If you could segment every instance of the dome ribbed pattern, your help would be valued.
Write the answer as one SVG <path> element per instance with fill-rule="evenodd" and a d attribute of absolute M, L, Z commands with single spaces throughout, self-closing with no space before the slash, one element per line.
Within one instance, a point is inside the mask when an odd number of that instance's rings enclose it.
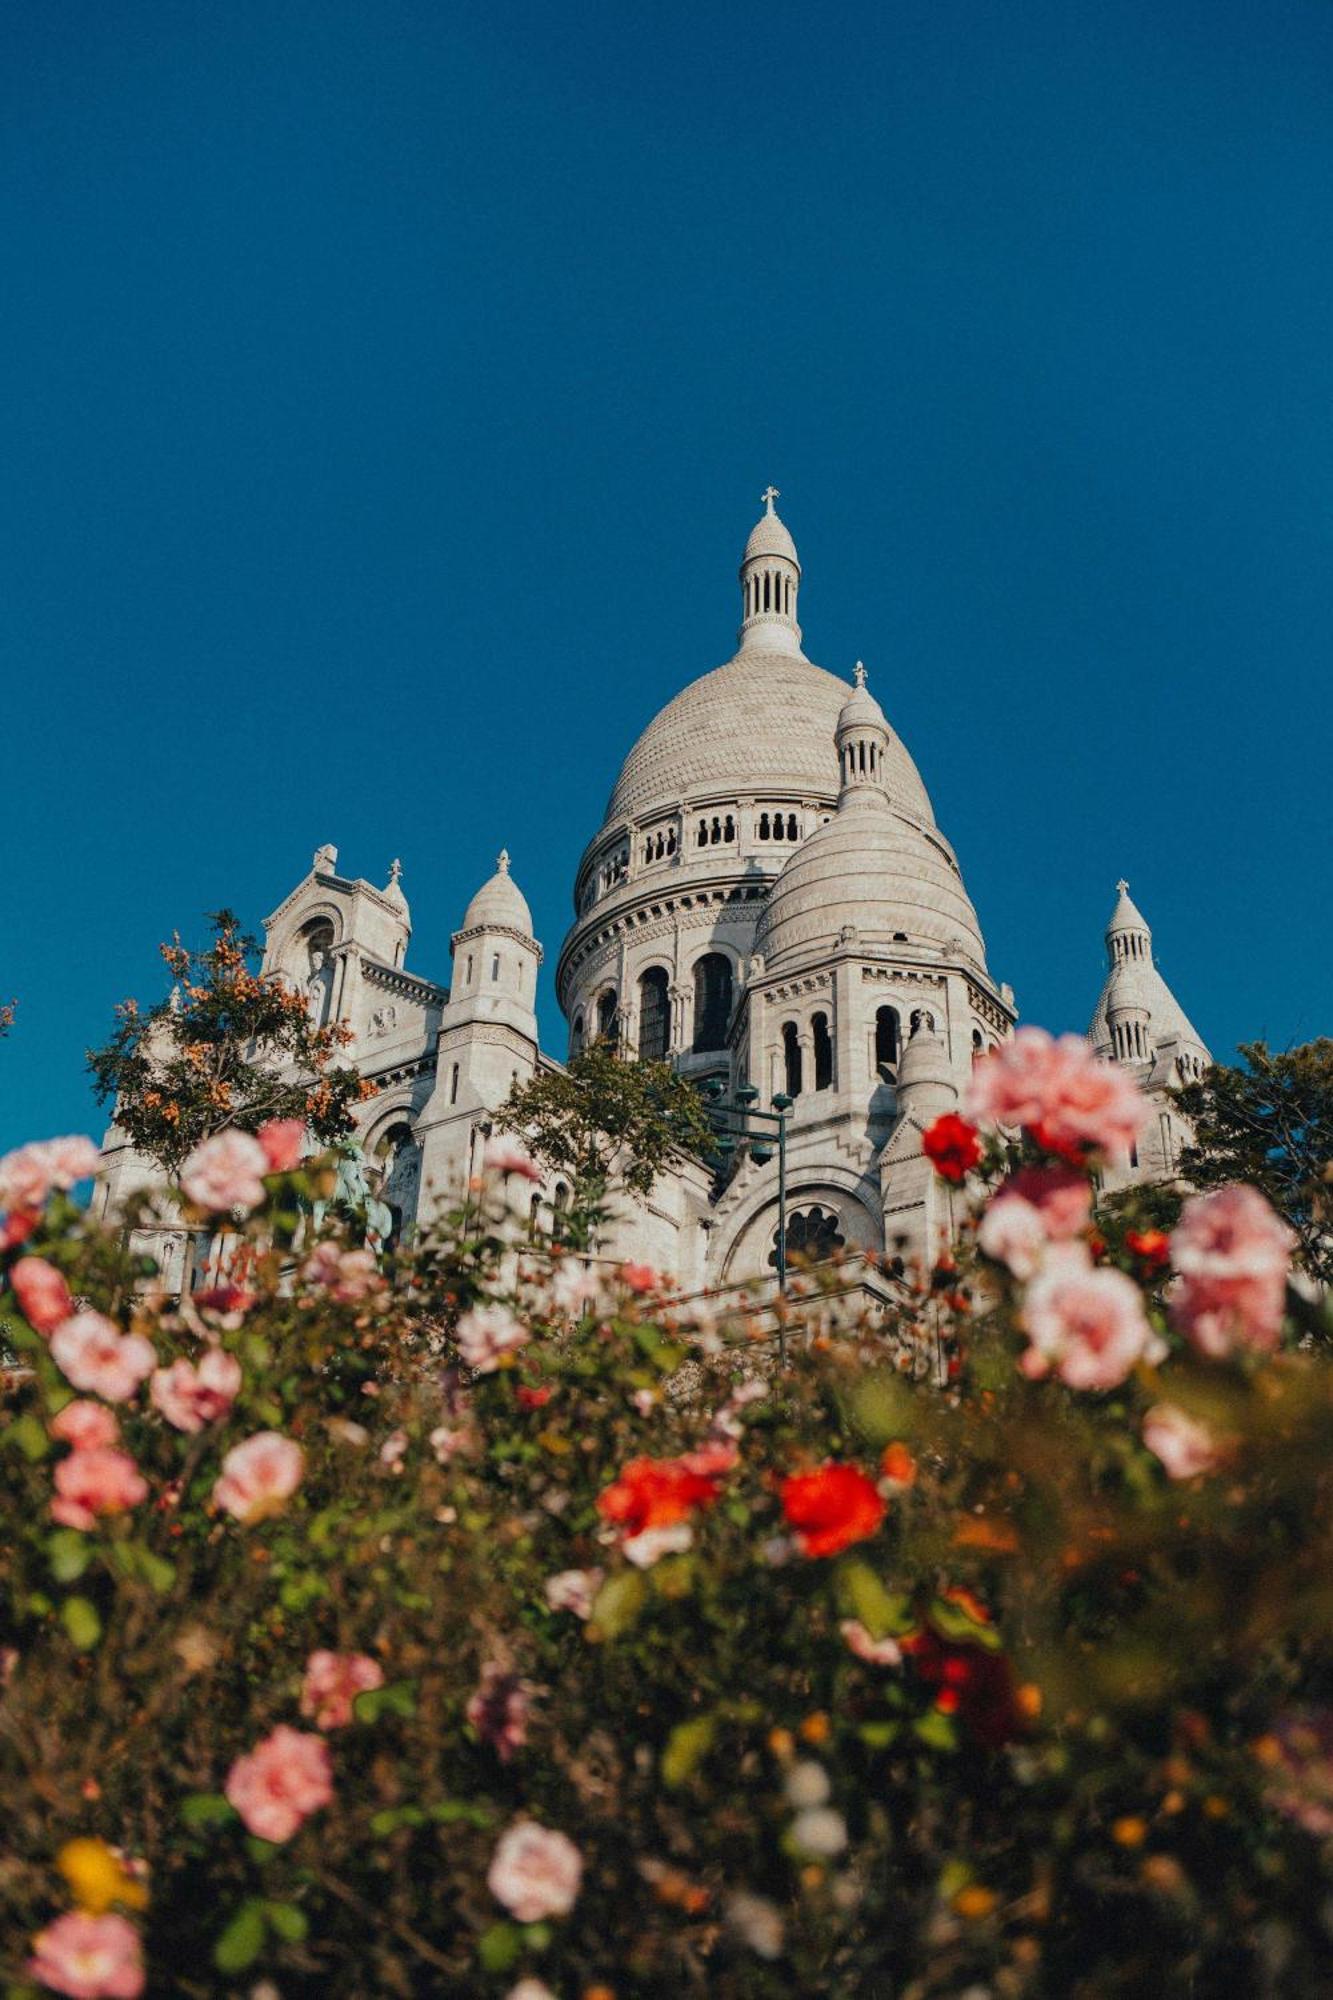
<path fill-rule="evenodd" d="M 531 912 L 525 899 L 510 876 L 506 857 L 504 863 L 474 896 L 469 904 L 461 928 L 462 932 L 485 927 L 516 931 L 530 938 L 533 934 Z"/>
<path fill-rule="evenodd" d="M 786 526 L 775 513 L 766 513 L 757 523 L 749 536 L 742 560 L 744 564 L 752 559 L 767 556 L 783 556 L 800 568 L 794 541 Z"/>
<path fill-rule="evenodd" d="M 834 739 L 840 714 L 850 697 L 847 683 L 798 655 L 749 649 L 689 685 L 660 712 L 631 749 L 610 798 L 605 818 L 642 817 L 700 795 L 736 791 L 760 795 L 769 788 L 833 802 L 838 792 L 838 767 Z M 885 777 L 892 803 L 913 818 L 933 825 L 932 806 L 916 767 L 900 741 L 891 732 Z"/>

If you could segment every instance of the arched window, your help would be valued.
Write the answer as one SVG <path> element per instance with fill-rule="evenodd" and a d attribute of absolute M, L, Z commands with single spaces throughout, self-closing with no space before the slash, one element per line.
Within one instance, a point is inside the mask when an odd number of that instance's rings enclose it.
<path fill-rule="evenodd" d="M 824 1012 L 817 1012 L 812 1019 L 814 1064 L 814 1087 L 816 1091 L 829 1088 L 833 1081 L 833 1048 L 828 1019 Z"/>
<path fill-rule="evenodd" d="M 837 1214 L 814 1205 L 811 1209 L 790 1214 L 787 1221 L 786 1249 L 789 1258 L 795 1256 L 811 1264 L 825 1261 L 845 1245 L 845 1238 L 839 1228 Z M 776 1267 L 777 1244 L 775 1231 L 772 1251 L 768 1260 L 771 1267 Z"/>
<path fill-rule="evenodd" d="M 785 1074 L 785 1093 L 794 1099 L 800 1095 L 802 1086 L 802 1058 L 797 1027 L 794 1022 L 785 1023 L 782 1031 Z"/>
<path fill-rule="evenodd" d="M 468 954 L 465 960 L 464 983 L 470 985 L 473 975 L 473 958 L 472 954 Z"/>
<path fill-rule="evenodd" d="M 491 970 L 491 979 L 493 983 L 499 981 L 501 961 L 499 953 L 493 955 Z"/>
<path fill-rule="evenodd" d="M 797 816 L 790 813 L 787 824 L 787 838 L 792 841 L 798 840 L 799 836 Z"/>
<path fill-rule="evenodd" d="M 307 926 L 301 935 L 305 950 L 305 962 L 300 975 L 303 979 L 308 1015 L 313 1026 L 321 1027 L 327 1024 L 331 1016 L 334 970 L 331 955 L 335 941 L 334 927 L 325 919 L 316 919 Z"/>
<path fill-rule="evenodd" d="M 694 1023 L 692 1048 L 697 1053 L 725 1049 L 732 1008 L 733 977 L 730 960 L 721 953 L 709 953 L 698 961 L 694 969 Z"/>
<path fill-rule="evenodd" d="M 584 1041 L 584 1019 L 582 1013 L 577 1013 L 572 1024 L 571 1053 L 575 1055 L 581 1053 Z"/>
<path fill-rule="evenodd" d="M 985 1056 L 985 1042 L 981 1029 L 973 1027 L 971 1039 L 972 1043 L 972 1059 L 974 1064 L 978 1062 Z"/>
<path fill-rule="evenodd" d="M 389 1210 L 392 1222 L 383 1247 L 390 1252 L 398 1247 L 415 1223 L 420 1178 L 421 1156 L 410 1123 L 403 1120 L 393 1124 L 377 1143 L 374 1153 L 382 1171 L 377 1196 Z"/>
<path fill-rule="evenodd" d="M 599 1040 L 613 1038 L 616 1032 L 618 1004 L 615 988 L 608 988 L 599 998 L 597 1004 L 597 1024 Z"/>
<path fill-rule="evenodd" d="M 638 1054 L 644 1060 L 661 1060 L 666 1056 L 668 1045 L 669 1016 L 668 975 L 662 967 L 653 967 L 644 972 L 639 982 L 639 1015 Z"/>
<path fill-rule="evenodd" d="M 459 1090 L 460 1076 L 460 1067 L 459 1063 L 453 1063 L 451 1072 L 449 1101 L 451 1105 L 457 1103 Z"/>
<path fill-rule="evenodd" d="M 763 841 L 768 841 L 770 822 L 768 813 L 764 812 L 760 816 L 758 828 L 758 838 Z"/>
<path fill-rule="evenodd" d="M 875 1065 L 880 1072 L 896 1070 L 900 1052 L 900 1025 L 898 1013 L 892 1006 L 885 1005 L 877 1009 L 875 1020 Z"/>

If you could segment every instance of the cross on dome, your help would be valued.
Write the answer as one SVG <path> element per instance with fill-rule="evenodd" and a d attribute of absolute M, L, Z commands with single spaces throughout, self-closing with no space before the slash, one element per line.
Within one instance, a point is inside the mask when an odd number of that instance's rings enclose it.
<path fill-rule="evenodd" d="M 761 496 L 761 500 L 765 503 L 767 513 L 771 516 L 774 512 L 774 502 L 780 495 L 780 490 L 770 483 Z"/>
<path fill-rule="evenodd" d="M 497 859 L 497 867 L 499 872 L 504 875 L 508 875 L 510 868 L 510 856 L 507 849 L 502 849 Z"/>
<path fill-rule="evenodd" d="M 859 689 L 866 687 L 867 678 L 864 663 L 859 659 L 855 662 L 854 673 L 854 684 Z"/>
<path fill-rule="evenodd" d="M 1128 893 L 1129 885 L 1127 879 L 1121 877 L 1116 884 L 1117 892 L 1122 895 Z"/>

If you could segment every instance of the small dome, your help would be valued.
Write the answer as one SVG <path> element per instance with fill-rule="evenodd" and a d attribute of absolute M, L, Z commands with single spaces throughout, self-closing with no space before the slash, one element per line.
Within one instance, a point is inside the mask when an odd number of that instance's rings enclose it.
<path fill-rule="evenodd" d="M 391 864 L 389 881 L 383 893 L 386 901 L 398 908 L 405 916 L 409 916 L 409 906 L 401 885 L 402 863 L 396 857 Z"/>
<path fill-rule="evenodd" d="M 897 1087 L 900 1094 L 917 1088 L 946 1086 L 953 1092 L 955 1088 L 947 1047 L 942 1035 L 922 1025 L 909 1039 L 901 1057 L 898 1070 Z"/>
<path fill-rule="evenodd" d="M 465 932 L 477 929 L 500 929 L 518 932 L 528 938 L 533 936 L 532 918 L 528 904 L 509 873 L 510 861 L 506 850 L 499 855 L 496 872 L 474 896 L 468 906 L 460 930 Z"/>
<path fill-rule="evenodd" d="M 756 558 L 778 556 L 786 558 L 799 569 L 800 565 L 794 541 L 787 527 L 773 510 L 770 502 L 767 510 L 757 523 L 749 536 L 742 561 L 743 565 Z"/>
<path fill-rule="evenodd" d="M 855 670 L 855 685 L 838 716 L 836 732 L 838 736 L 859 728 L 871 727 L 888 732 L 887 721 L 879 704 L 867 686 L 865 668 L 858 659 Z"/>

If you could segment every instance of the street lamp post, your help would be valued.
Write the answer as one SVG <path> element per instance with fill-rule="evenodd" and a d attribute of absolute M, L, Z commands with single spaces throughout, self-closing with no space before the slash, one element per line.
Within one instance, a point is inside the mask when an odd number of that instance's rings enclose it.
<path fill-rule="evenodd" d="M 787 1229 L 786 1206 L 787 1152 L 787 1119 L 795 1100 L 784 1092 L 773 1095 L 771 1111 L 758 1108 L 759 1090 L 750 1084 L 737 1089 L 734 1104 L 724 1103 L 725 1087 L 720 1079 L 712 1079 L 703 1086 L 711 1123 L 719 1134 L 719 1151 L 726 1160 L 741 1144 L 747 1147 L 754 1164 L 762 1166 L 772 1159 L 775 1145 L 778 1159 L 778 1221 L 776 1245 L 776 1268 L 780 1296 L 787 1292 Z M 785 1361 L 785 1328 L 779 1324 L 780 1357 Z"/>

